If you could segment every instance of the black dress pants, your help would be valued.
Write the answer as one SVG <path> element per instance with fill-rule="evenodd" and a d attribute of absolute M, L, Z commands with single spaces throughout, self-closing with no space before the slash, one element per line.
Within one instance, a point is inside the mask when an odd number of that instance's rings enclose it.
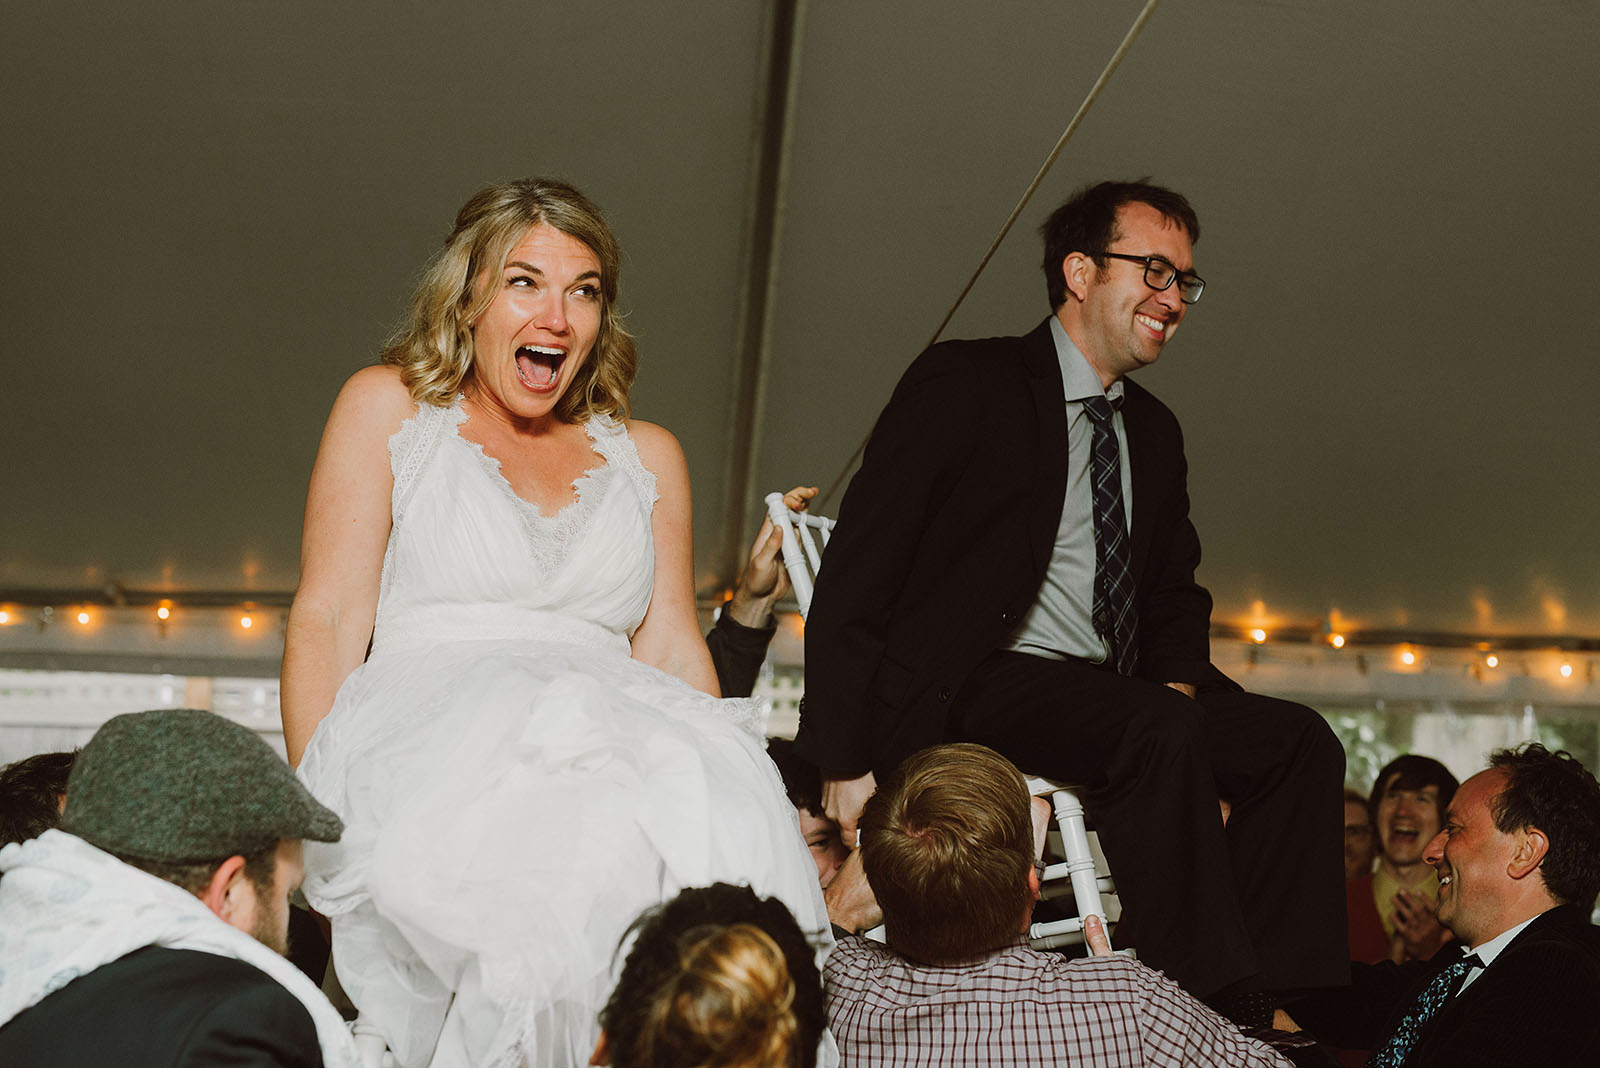
<path fill-rule="evenodd" d="M 1120 676 L 1083 661 L 1056 661 L 1014 652 L 995 652 L 977 668 L 955 699 L 947 740 L 975 741 L 995 749 L 1027 773 L 1087 788 L 1083 796 L 1126 909 L 1133 914 L 1140 959 L 1203 998 L 1246 978 L 1274 991 L 1343 985 L 1349 976 L 1341 836 L 1344 754 L 1338 739 L 1316 712 L 1294 703 L 1217 686 L 1203 688 L 1195 700 L 1161 684 Z M 1226 828 L 1219 815 L 1218 797 L 1233 806 Z"/>

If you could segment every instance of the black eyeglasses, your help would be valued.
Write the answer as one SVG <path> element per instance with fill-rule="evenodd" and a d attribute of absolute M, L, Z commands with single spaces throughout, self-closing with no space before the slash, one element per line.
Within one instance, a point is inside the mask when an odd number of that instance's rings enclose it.
<path fill-rule="evenodd" d="M 1179 272 L 1175 266 L 1163 259 L 1152 256 L 1139 256 L 1104 251 L 1090 255 L 1124 260 L 1144 264 L 1144 281 L 1152 290 L 1163 291 L 1169 288 L 1176 279 L 1178 283 L 1180 300 L 1186 304 L 1195 304 L 1200 298 L 1205 286 L 1204 280 L 1192 272 Z"/>

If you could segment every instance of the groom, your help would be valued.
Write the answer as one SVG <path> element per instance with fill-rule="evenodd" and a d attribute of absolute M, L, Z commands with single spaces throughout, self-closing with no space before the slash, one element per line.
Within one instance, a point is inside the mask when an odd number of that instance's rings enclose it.
<path fill-rule="evenodd" d="M 826 771 L 825 805 L 853 843 L 856 819 L 877 781 L 910 753 L 947 741 L 975 741 L 997 749 L 1028 773 L 1083 786 L 1123 901 L 1136 922 L 1140 957 L 1245 1024 L 1270 1021 L 1274 991 L 1340 984 L 1347 974 L 1340 832 L 1341 745 L 1318 715 L 1299 705 L 1245 693 L 1208 662 L 1209 594 L 1193 580 L 1201 548 L 1188 514 L 1185 462 L 1178 420 L 1159 400 L 1124 376 L 1155 361 L 1205 287 L 1192 261 L 1199 222 L 1184 196 L 1144 182 L 1107 182 L 1083 189 L 1044 224 L 1044 270 L 1053 314 L 1026 336 L 938 343 L 905 373 L 877 424 L 863 463 L 843 501 L 806 628 L 807 684 L 797 748 Z M 1232 805 L 1227 827 L 1218 815 L 1218 798 Z"/>

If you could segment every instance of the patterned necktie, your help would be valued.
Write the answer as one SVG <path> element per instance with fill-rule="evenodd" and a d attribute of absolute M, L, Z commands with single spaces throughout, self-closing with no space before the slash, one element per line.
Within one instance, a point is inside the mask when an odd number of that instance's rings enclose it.
<path fill-rule="evenodd" d="M 1136 669 L 1138 653 L 1137 615 L 1134 603 L 1135 590 L 1131 566 L 1131 549 L 1123 500 L 1118 441 L 1113 423 L 1114 404 L 1102 395 L 1083 400 L 1083 408 L 1093 424 L 1091 455 L 1092 506 L 1096 546 L 1096 569 L 1092 611 L 1096 630 L 1110 645 L 1114 664 L 1119 675 L 1131 676 Z"/>
<path fill-rule="evenodd" d="M 1424 1027 L 1449 997 L 1453 994 L 1473 968 L 1482 966 L 1476 954 L 1467 956 L 1439 972 L 1419 996 L 1417 1001 L 1405 1015 L 1383 1047 L 1374 1053 L 1366 1063 L 1366 1068 L 1399 1068 L 1404 1065 L 1413 1050 Z"/>

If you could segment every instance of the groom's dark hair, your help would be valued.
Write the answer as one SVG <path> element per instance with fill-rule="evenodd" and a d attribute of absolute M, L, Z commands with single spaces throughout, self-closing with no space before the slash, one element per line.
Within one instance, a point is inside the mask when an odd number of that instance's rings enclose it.
<path fill-rule="evenodd" d="M 1072 252 L 1088 253 L 1102 270 L 1108 265 L 1101 254 L 1120 236 L 1116 231 L 1117 213 L 1127 203 L 1145 203 L 1184 229 L 1192 243 L 1198 243 L 1201 229 L 1195 211 L 1183 195 L 1152 183 L 1145 178 L 1131 181 L 1107 181 L 1081 188 L 1051 214 L 1039 230 L 1044 240 L 1043 268 L 1051 309 L 1059 308 L 1066 299 L 1065 277 L 1062 268 L 1063 261 Z"/>

